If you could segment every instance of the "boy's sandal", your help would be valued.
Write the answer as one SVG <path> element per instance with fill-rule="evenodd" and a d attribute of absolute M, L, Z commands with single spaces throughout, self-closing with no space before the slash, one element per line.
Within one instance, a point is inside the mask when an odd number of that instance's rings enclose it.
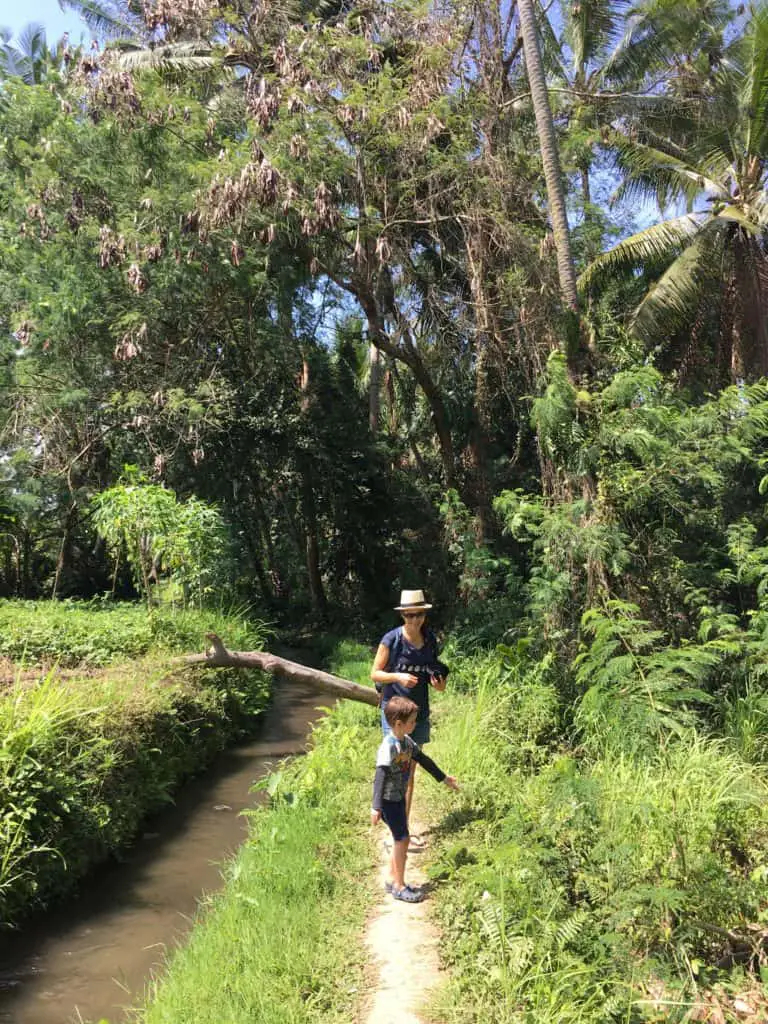
<path fill-rule="evenodd" d="M 386 893 L 392 893 L 393 891 L 393 883 L 391 882 L 385 882 L 384 884 L 384 888 Z"/>
<path fill-rule="evenodd" d="M 408 885 L 399 890 L 392 889 L 391 892 L 394 899 L 409 903 L 417 903 L 424 900 L 424 894 L 421 890 L 413 888 Z"/>

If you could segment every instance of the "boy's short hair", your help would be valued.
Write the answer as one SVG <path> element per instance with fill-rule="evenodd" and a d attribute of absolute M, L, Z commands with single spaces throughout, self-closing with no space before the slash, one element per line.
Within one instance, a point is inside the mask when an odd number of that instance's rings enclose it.
<path fill-rule="evenodd" d="M 393 727 L 396 722 L 404 722 L 409 720 L 413 714 L 418 712 L 418 705 L 410 699 L 399 696 L 392 696 L 383 709 L 385 717 L 390 727 Z"/>

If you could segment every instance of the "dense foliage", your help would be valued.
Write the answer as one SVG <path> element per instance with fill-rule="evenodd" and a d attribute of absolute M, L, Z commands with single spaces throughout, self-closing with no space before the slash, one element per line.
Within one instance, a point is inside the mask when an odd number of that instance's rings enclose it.
<path fill-rule="evenodd" d="M 457 513 L 491 560 L 517 552 L 500 534 L 492 498 L 509 487 L 563 497 L 559 459 L 588 457 L 578 433 L 560 439 L 567 451 L 550 451 L 531 407 L 546 387 L 550 352 L 562 350 L 580 405 L 621 371 L 656 365 L 681 402 L 763 369 L 764 67 L 768 19 L 765 10 L 645 0 L 634 6 L 600 0 L 539 18 L 540 47 L 551 90 L 547 152 L 555 144 L 572 228 L 570 242 L 556 230 L 557 272 L 547 222 L 559 181 L 537 159 L 543 114 L 530 101 L 525 50 L 515 7 L 504 14 L 485 4 L 427 10 L 409 2 L 364 8 L 266 3 L 244 21 L 236 3 L 146 4 L 143 20 L 129 4 L 83 5 L 96 28 L 123 39 L 99 50 L 47 49 L 39 32 L 7 47 L 0 101 L 0 186 L 7 200 L 0 222 L 0 308 L 5 339 L 2 391 L 4 468 L 0 584 L 9 596 L 84 595 L 149 587 L 97 541 L 92 497 L 119 482 L 128 463 L 185 501 L 216 502 L 230 529 L 240 595 L 282 613 L 298 608 L 322 616 L 342 604 L 369 617 L 416 576 L 452 606 L 467 546 L 453 541 Z M 631 212 L 637 196 L 691 203 L 691 212 L 656 225 L 651 204 Z M 585 288 L 579 324 L 572 289 L 562 298 L 563 258 L 569 254 Z M 594 498 L 597 467 L 591 466 L 584 499 Z"/>
<path fill-rule="evenodd" d="M 440 998 L 439 1019 L 447 1024 L 492 1020 L 535 1024 L 686 1021 L 763 1021 L 768 1006 L 763 985 L 766 971 L 766 771 L 746 762 L 737 736 L 711 740 L 690 728 L 641 759 L 634 756 L 631 720 L 622 733 L 627 745 L 598 750 L 562 744 L 556 678 L 552 663 L 535 664 L 511 650 L 505 656 L 468 659 L 456 665 L 470 692 L 445 708 L 438 731 L 437 755 L 464 779 L 465 808 L 446 807 L 437 828 L 443 842 L 431 874 L 441 885 L 439 909 L 454 979 Z M 592 722 L 588 738 L 600 736 L 600 724 Z"/>

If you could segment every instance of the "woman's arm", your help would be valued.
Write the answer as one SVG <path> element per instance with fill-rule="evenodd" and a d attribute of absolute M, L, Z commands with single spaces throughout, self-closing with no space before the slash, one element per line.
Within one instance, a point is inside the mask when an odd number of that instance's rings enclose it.
<path fill-rule="evenodd" d="M 414 687 L 418 682 L 418 677 L 408 673 L 387 672 L 386 667 L 389 661 L 390 650 L 385 644 L 380 644 L 377 650 L 370 675 L 372 681 L 379 684 L 396 683 L 408 687 Z"/>

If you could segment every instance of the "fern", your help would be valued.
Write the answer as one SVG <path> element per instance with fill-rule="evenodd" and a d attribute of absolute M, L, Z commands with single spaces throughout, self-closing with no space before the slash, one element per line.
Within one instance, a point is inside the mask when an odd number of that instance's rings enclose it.
<path fill-rule="evenodd" d="M 645 752 L 670 733 L 680 734 L 695 722 L 696 707 L 712 701 L 705 687 L 712 672 L 723 656 L 717 642 L 676 647 L 668 645 L 665 635 L 640 617 L 639 609 L 634 605 L 614 600 L 607 602 L 604 610 L 593 609 L 584 614 L 581 626 L 592 642 L 575 660 L 577 681 L 585 691 L 574 719 L 585 742 L 600 749 L 606 746 Z"/>

